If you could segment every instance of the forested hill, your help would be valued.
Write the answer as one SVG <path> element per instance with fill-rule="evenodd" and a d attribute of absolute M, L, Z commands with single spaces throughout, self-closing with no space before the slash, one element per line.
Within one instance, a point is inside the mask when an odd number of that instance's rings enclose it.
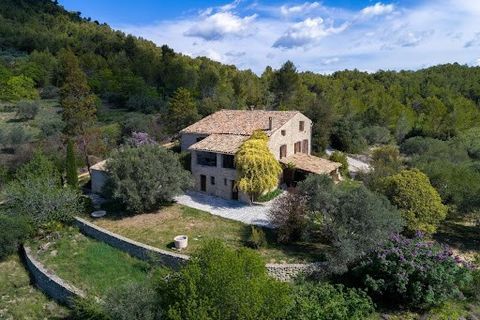
<path fill-rule="evenodd" d="M 75 53 L 94 93 L 115 108 L 125 108 L 146 113 L 169 115 L 176 118 L 175 125 L 168 128 L 172 132 L 200 117 L 222 108 L 246 108 L 250 106 L 268 109 L 299 109 L 315 121 L 313 147 L 318 151 L 330 143 L 347 151 L 357 151 L 367 144 L 382 143 L 394 140 L 398 142 L 409 136 L 420 135 L 444 139 L 455 136 L 479 123 L 480 85 L 480 68 L 453 64 L 443 65 L 417 71 L 405 71 L 399 72 L 381 71 L 371 74 L 354 70 L 337 72 L 331 75 L 321 75 L 308 72 L 298 73 L 292 63 L 288 62 L 277 70 L 267 67 L 261 76 L 204 58 L 192 58 L 176 53 L 166 45 L 160 47 L 149 41 L 113 30 L 108 25 L 80 17 L 80 13 L 67 12 L 53 0 L 1 0 L 0 5 L 0 100 L 10 101 L 34 97 L 37 90 L 44 98 L 53 95 L 62 78 L 57 55 L 63 50 L 69 49 Z M 169 110 L 173 96 L 189 108 Z"/>

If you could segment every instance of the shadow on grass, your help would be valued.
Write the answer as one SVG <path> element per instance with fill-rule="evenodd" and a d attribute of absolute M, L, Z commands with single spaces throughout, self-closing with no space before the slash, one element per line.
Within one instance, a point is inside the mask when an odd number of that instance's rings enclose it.
<path fill-rule="evenodd" d="M 452 247 L 459 249 L 466 250 L 479 250 L 480 246 L 480 227 L 476 226 L 470 226 L 461 224 L 454 221 L 445 221 L 438 229 L 438 230 L 434 237 L 438 242 L 447 244 Z"/>
<path fill-rule="evenodd" d="M 102 219 L 115 221 L 130 217 L 131 217 L 144 213 L 138 213 L 130 212 L 118 201 L 111 200 L 106 202 L 101 205 L 101 210 L 105 210 L 108 214 L 104 217 Z M 172 202 L 164 202 L 158 210 L 161 210 L 165 208 L 173 206 L 176 203 Z M 152 212 L 147 212 L 150 213 Z"/>

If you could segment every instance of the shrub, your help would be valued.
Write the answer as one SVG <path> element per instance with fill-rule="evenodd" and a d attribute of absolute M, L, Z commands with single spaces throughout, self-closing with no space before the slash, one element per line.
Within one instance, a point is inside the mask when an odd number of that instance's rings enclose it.
<path fill-rule="evenodd" d="M 149 133 L 141 132 L 137 132 L 133 131 L 131 137 L 127 139 L 126 140 L 126 144 L 133 147 L 136 147 L 144 145 L 149 145 L 147 144 L 154 145 L 158 143 L 147 134 Z"/>
<path fill-rule="evenodd" d="M 74 148 L 74 144 L 72 140 L 73 139 L 69 139 L 67 143 L 66 154 L 66 162 L 65 166 L 66 170 L 66 181 L 69 186 L 75 189 L 78 188 L 78 178 L 77 167 Z"/>
<path fill-rule="evenodd" d="M 59 96 L 59 88 L 56 87 L 52 85 L 46 85 L 40 92 L 40 97 L 43 99 L 51 99 L 55 98 Z"/>
<path fill-rule="evenodd" d="M 382 247 L 371 253 L 350 271 L 349 275 L 357 286 L 364 289 L 376 301 L 396 306 L 407 306 L 413 308 L 425 309 L 439 305 L 449 299 L 461 297 L 461 288 L 465 287 L 471 280 L 470 271 L 460 263 L 459 257 L 454 257 L 450 249 L 424 240 L 420 233 L 415 238 L 409 239 L 399 235 L 395 235 Z"/>
<path fill-rule="evenodd" d="M 292 190 L 285 195 L 276 199 L 268 213 L 268 216 L 272 225 L 276 228 L 277 240 L 282 243 L 286 243 L 296 241 L 302 239 L 305 235 L 307 224 L 307 208 L 306 197 Z"/>
<path fill-rule="evenodd" d="M 354 153 L 362 152 L 361 151 L 366 148 L 366 140 L 361 134 L 358 126 L 358 122 L 350 118 L 343 117 L 338 121 L 334 125 L 330 139 L 332 144 L 333 148 L 341 150 L 345 152 Z"/>
<path fill-rule="evenodd" d="M 124 204 L 126 209 L 135 213 L 148 211 L 157 209 L 166 202 L 171 201 L 174 196 L 180 193 L 188 187 L 191 183 L 191 178 L 190 173 L 182 168 L 177 156 L 173 152 L 169 151 L 162 147 L 155 145 L 144 145 L 139 147 L 125 147 L 114 152 L 107 163 L 107 169 L 109 173 L 109 178 L 110 194 L 113 199 L 119 201 Z"/>
<path fill-rule="evenodd" d="M 391 203 L 398 207 L 401 211 L 407 223 L 407 230 L 412 231 L 419 230 L 428 233 L 434 233 L 439 222 L 446 218 L 447 208 L 443 205 L 439 194 L 432 186 L 427 176 L 418 170 L 414 169 L 412 170 L 404 170 L 399 173 L 384 179 L 382 189 L 384 194 L 390 199 Z"/>
<path fill-rule="evenodd" d="M 266 246 L 267 242 L 265 232 L 260 228 L 252 225 L 250 229 L 250 234 L 247 243 L 248 246 L 254 249 L 258 249 Z"/>
<path fill-rule="evenodd" d="M 62 132 L 65 126 L 65 124 L 60 118 L 54 117 L 53 118 L 43 119 L 39 119 L 35 120 L 38 121 L 38 126 L 44 137 L 49 137 L 55 134 L 60 133 Z"/>
<path fill-rule="evenodd" d="M 272 191 L 265 193 L 257 197 L 256 202 L 261 202 L 259 203 L 271 201 L 272 200 L 279 196 L 281 193 L 282 195 L 282 190 L 277 188 Z"/>
<path fill-rule="evenodd" d="M 28 238 L 31 233 L 31 227 L 27 219 L 21 216 L 8 216 L 4 214 L 0 213 L 0 261 L 16 251 L 20 243 L 24 240 Z"/>
<path fill-rule="evenodd" d="M 322 284 L 318 284 L 310 282 L 305 282 L 295 286 L 294 297 L 294 305 L 287 318 L 293 320 L 362 320 L 368 318 L 374 311 L 374 306 L 370 298 L 362 290 L 346 288 L 341 285 L 333 285 L 326 283 Z"/>
<path fill-rule="evenodd" d="M 166 315 L 165 319 L 213 319 L 232 319 L 284 319 L 291 305 L 290 285 L 270 278 L 267 274 L 264 262 L 259 255 L 249 249 L 241 249 L 237 251 L 226 246 L 223 242 L 216 241 L 206 243 L 184 268 L 179 272 L 160 279 L 157 284 L 158 300 Z"/>
<path fill-rule="evenodd" d="M 111 320 L 105 312 L 101 304 L 93 297 L 89 297 L 85 298 L 76 298 L 74 301 L 72 310 L 71 315 L 74 320 Z"/>
<path fill-rule="evenodd" d="M 80 196 L 78 192 L 69 188 L 64 188 L 61 186 L 58 172 L 55 168 L 54 164 L 41 154 L 37 154 L 31 161 L 19 169 L 16 175 L 16 179 L 9 183 L 5 189 L 5 196 L 7 209 L 11 214 L 24 216 L 30 218 L 36 227 L 53 221 L 68 222 L 72 219 L 72 217 L 82 211 Z"/>
<path fill-rule="evenodd" d="M 369 126 L 371 127 L 366 127 L 361 129 L 360 131 L 363 136 L 366 140 L 369 145 L 380 144 L 386 144 L 390 143 L 393 139 L 393 138 L 390 132 L 387 128 L 379 126 Z"/>
<path fill-rule="evenodd" d="M 360 258 L 366 253 L 376 248 L 388 239 L 392 233 L 403 230 L 404 222 L 400 214 L 388 201 L 385 197 L 372 192 L 362 185 L 357 185 L 345 182 L 335 187 L 328 176 L 311 175 L 299 185 L 300 191 L 308 197 L 309 217 L 314 222 L 313 226 L 319 229 L 331 242 L 334 249 L 328 257 L 330 270 L 340 273 L 346 271 L 347 266 Z"/>
<path fill-rule="evenodd" d="M 31 120 L 35 118 L 39 111 L 39 107 L 38 103 L 31 101 L 22 101 L 17 104 L 17 109 L 16 116 L 18 119 L 25 120 Z"/>
<path fill-rule="evenodd" d="M 160 318 L 160 313 L 155 308 L 155 303 L 156 299 L 155 292 L 147 283 L 128 283 L 118 288 L 112 288 L 107 294 L 102 305 L 105 313 L 110 319 L 121 320 L 128 320 L 132 319 L 141 320 L 152 320 Z"/>
<path fill-rule="evenodd" d="M 30 137 L 30 136 L 25 130 L 22 126 L 14 126 L 14 127 L 10 129 L 8 136 L 8 142 L 12 145 L 13 145 L 17 146 L 25 143 L 29 141 Z"/>
<path fill-rule="evenodd" d="M 343 177 L 349 177 L 349 168 L 347 158 L 345 154 L 341 152 L 337 151 L 335 151 L 329 156 L 329 160 L 335 162 L 341 163 L 342 164 L 340 168 L 339 167 L 340 172 Z"/>

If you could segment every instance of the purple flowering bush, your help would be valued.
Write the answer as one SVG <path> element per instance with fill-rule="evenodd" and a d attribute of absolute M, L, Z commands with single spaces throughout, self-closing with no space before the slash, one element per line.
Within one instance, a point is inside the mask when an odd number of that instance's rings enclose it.
<path fill-rule="evenodd" d="M 137 147 L 145 145 L 155 145 L 158 143 L 152 138 L 151 138 L 149 134 L 144 132 L 137 132 L 133 131 L 131 137 L 127 139 L 127 145 L 134 146 L 132 147 Z"/>
<path fill-rule="evenodd" d="M 418 234 L 412 239 L 397 234 L 391 237 L 384 246 L 368 255 L 355 267 L 351 270 L 350 275 L 356 286 L 364 289 L 377 303 L 407 307 L 414 309 L 427 309 L 440 304 L 448 299 L 463 297 L 462 290 L 468 286 L 472 280 L 470 266 L 463 262 L 459 257 L 455 256 L 449 248 L 425 240 L 422 234 Z"/>

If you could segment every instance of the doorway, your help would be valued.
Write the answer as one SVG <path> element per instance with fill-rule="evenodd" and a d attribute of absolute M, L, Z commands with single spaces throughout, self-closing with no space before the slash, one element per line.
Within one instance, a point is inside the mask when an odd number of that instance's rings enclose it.
<path fill-rule="evenodd" d="M 206 192 L 206 184 L 207 178 L 206 180 L 206 175 L 200 175 L 200 189 L 202 192 Z"/>
<path fill-rule="evenodd" d="M 238 188 L 236 187 L 235 182 L 234 180 L 231 180 L 231 199 L 234 200 L 238 200 L 238 196 L 239 196 L 238 192 Z"/>

